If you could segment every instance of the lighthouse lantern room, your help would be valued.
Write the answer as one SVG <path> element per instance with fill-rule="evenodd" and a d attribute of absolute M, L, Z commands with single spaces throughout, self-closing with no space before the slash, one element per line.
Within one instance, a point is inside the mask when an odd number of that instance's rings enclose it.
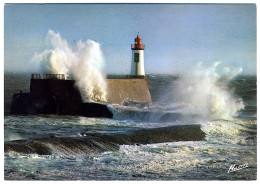
<path fill-rule="evenodd" d="M 143 44 L 141 44 L 141 39 L 138 34 L 134 41 L 136 42 L 133 44 L 131 44 L 132 54 L 131 71 L 131 75 L 140 75 L 144 76 L 145 75 L 144 66 L 144 51 L 145 45 Z"/>

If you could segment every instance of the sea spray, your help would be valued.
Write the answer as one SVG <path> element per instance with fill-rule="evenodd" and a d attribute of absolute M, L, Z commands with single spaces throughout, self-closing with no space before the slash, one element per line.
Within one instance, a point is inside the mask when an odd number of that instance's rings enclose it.
<path fill-rule="evenodd" d="M 172 92 L 174 94 L 174 98 L 175 102 L 183 104 L 183 109 L 185 112 L 198 114 L 204 117 L 215 119 L 231 119 L 237 115 L 238 111 L 244 108 L 244 105 L 242 99 L 234 96 L 232 92 L 227 88 L 226 84 L 238 74 L 242 71 L 242 68 L 234 69 L 231 70 L 229 67 L 223 66 L 221 62 L 215 62 L 213 66 L 209 67 L 205 67 L 200 63 L 195 67 L 189 71 L 189 75 L 180 78 L 174 82 L 174 86 Z M 221 76 L 220 71 L 226 75 L 225 79 L 227 83 L 220 82 Z"/>
<path fill-rule="evenodd" d="M 99 43 L 91 40 L 87 40 L 84 42 L 80 40 L 72 47 L 66 40 L 62 38 L 60 34 L 53 31 L 49 30 L 47 37 L 47 39 L 50 43 L 52 48 L 48 50 L 47 49 L 41 53 L 36 53 L 33 58 L 33 61 L 39 62 L 43 73 L 64 74 L 67 79 L 71 74 L 76 81 L 76 85 L 81 93 L 81 96 L 84 102 L 89 101 L 106 101 L 106 85 L 105 78 L 102 72 L 105 62 Z"/>
<path fill-rule="evenodd" d="M 230 68 L 222 66 L 221 62 L 216 62 L 210 67 L 205 67 L 200 63 L 190 71 L 190 75 L 179 79 L 175 83 L 174 93 L 177 99 L 184 103 L 187 111 L 199 114 L 210 118 L 217 119 L 219 118 L 224 119 L 232 119 L 232 117 L 236 116 L 239 110 L 243 109 L 244 107 L 242 99 L 234 97 L 233 93 L 229 90 L 227 88 L 226 84 L 219 81 L 221 77 L 219 73 L 221 71 L 225 72 L 227 82 L 234 78 L 236 75 L 242 71 L 242 68 L 238 69 L 230 70 Z"/>

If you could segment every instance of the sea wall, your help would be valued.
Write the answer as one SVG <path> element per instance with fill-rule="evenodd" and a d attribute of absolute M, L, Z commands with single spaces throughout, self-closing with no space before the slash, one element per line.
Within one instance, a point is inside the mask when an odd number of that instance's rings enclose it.
<path fill-rule="evenodd" d="M 22 93 L 22 92 L 14 94 L 13 97 L 10 112 L 12 114 L 53 114 L 76 115 L 83 115 L 89 117 L 107 117 L 111 118 L 113 115 L 107 107 L 106 104 L 96 103 L 83 103 L 79 91 L 75 85 L 75 80 L 53 79 L 36 79 L 32 78 L 30 86 L 30 93 Z M 114 104 L 124 104 L 124 102 L 151 103 L 151 98 L 148 86 L 148 79 L 144 78 L 132 78 L 130 79 L 106 79 L 107 87 L 107 102 Z"/>
<path fill-rule="evenodd" d="M 77 153 L 87 155 L 94 153 L 109 151 L 116 151 L 120 149 L 120 145 L 134 145 L 138 146 L 141 144 L 148 144 L 169 142 L 186 141 L 200 141 L 205 140 L 206 134 L 201 130 L 200 125 L 176 125 L 176 126 L 142 129 L 122 134 L 118 133 L 114 134 L 108 133 L 110 134 L 91 133 L 85 132 L 84 136 L 78 137 L 48 137 L 35 139 L 25 140 L 18 140 L 6 142 L 4 146 L 4 151 L 7 152 L 13 151 L 24 154 L 32 154 L 49 155 L 59 153 L 69 154 L 73 153 Z"/>
<path fill-rule="evenodd" d="M 148 79 L 146 78 L 143 79 L 139 78 L 132 78 L 128 79 L 106 79 L 107 87 L 107 91 L 108 97 L 107 99 L 108 103 L 121 104 L 122 104 L 126 101 L 130 101 L 142 103 L 150 103 L 152 102 L 150 92 L 149 93 Z"/>
<path fill-rule="evenodd" d="M 141 103 L 150 103 L 152 102 L 148 84 L 148 78 L 139 78 L 117 79 L 113 79 L 109 78 L 111 79 L 106 79 L 107 89 L 107 102 L 114 104 L 122 104 L 126 101 L 129 101 Z M 80 94 L 75 85 L 75 80 L 52 80 L 36 79 L 32 79 L 30 87 L 30 93 L 35 94 L 42 96 L 53 96 L 54 98 L 58 98 L 62 101 L 75 101 L 79 102 L 81 99 Z"/>

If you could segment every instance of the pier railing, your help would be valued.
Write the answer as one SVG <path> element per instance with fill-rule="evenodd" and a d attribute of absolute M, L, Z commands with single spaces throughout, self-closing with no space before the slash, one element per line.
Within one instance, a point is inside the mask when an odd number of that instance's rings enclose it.
<path fill-rule="evenodd" d="M 44 74 L 43 77 L 43 79 L 52 79 L 61 80 L 65 80 L 65 75 L 63 74 Z M 34 74 L 36 73 L 32 74 L 31 75 L 31 79 L 42 79 L 40 74 Z"/>
<path fill-rule="evenodd" d="M 73 80 L 73 77 L 71 76 L 67 76 L 66 79 L 64 74 L 45 74 L 44 73 L 43 78 L 41 78 L 41 75 L 36 73 L 32 73 L 34 74 L 31 74 L 31 79 L 48 79 L 63 80 Z M 149 75 L 127 75 L 113 74 L 109 74 L 105 76 L 107 77 L 105 78 L 110 79 L 142 79 L 149 78 Z"/>
<path fill-rule="evenodd" d="M 142 79 L 149 78 L 149 76 L 145 75 L 123 75 L 113 74 L 110 74 L 106 75 L 106 78 L 109 79 Z"/>
<path fill-rule="evenodd" d="M 63 74 L 44 74 L 44 79 L 52 79 L 65 80 L 65 75 Z"/>
<path fill-rule="evenodd" d="M 36 74 L 34 73 L 32 74 L 31 75 L 31 79 L 41 79 L 41 75 L 40 74 Z"/>

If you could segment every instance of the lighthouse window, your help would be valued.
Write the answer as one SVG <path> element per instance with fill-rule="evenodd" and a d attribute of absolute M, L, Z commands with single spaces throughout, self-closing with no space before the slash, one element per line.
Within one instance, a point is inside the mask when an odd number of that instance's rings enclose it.
<path fill-rule="evenodd" d="M 139 62 L 139 55 L 141 54 L 137 53 L 134 53 L 134 62 Z"/>

